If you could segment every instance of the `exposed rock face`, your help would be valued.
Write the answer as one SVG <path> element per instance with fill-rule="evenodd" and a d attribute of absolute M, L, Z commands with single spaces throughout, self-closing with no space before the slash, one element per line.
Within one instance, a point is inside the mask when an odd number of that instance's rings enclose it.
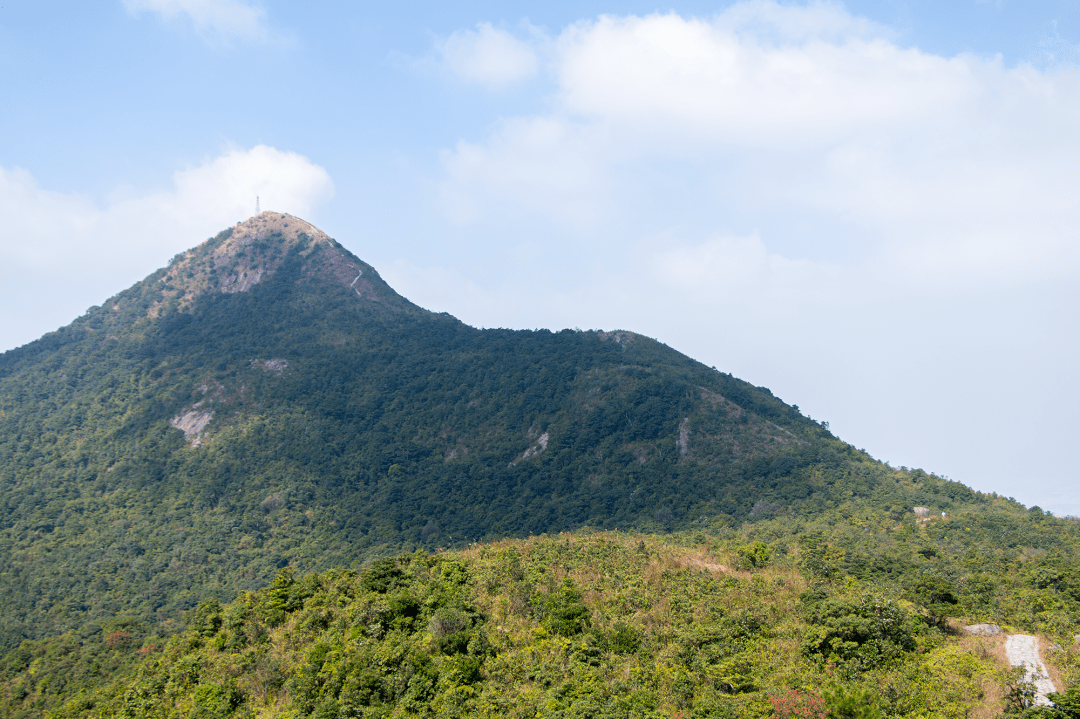
<path fill-rule="evenodd" d="M 1030 635 L 1012 635 L 1007 638 L 1005 647 L 1008 660 L 1012 667 L 1023 667 L 1025 671 L 1025 681 L 1032 683 L 1037 691 L 1033 702 L 1037 706 L 1053 706 L 1047 695 L 1057 691 L 1041 658 L 1038 638 Z"/>
<path fill-rule="evenodd" d="M 929 508 L 925 507 L 914 507 L 913 510 L 916 516 L 921 519 L 928 517 L 930 512 Z"/>
<path fill-rule="evenodd" d="M 635 341 L 636 338 L 633 332 L 617 331 L 608 332 L 602 331 L 597 334 L 604 341 L 611 339 L 616 343 L 625 346 Z"/>
<path fill-rule="evenodd" d="M 746 416 L 748 421 L 743 423 L 738 434 L 727 428 L 711 438 L 727 446 L 734 457 L 746 456 L 762 449 L 760 443 L 757 449 L 748 446 L 748 440 L 758 440 L 766 446 L 773 446 L 791 444 L 806 445 L 805 441 L 797 437 L 787 430 L 766 419 L 754 416 L 735 403 L 721 395 L 706 388 L 699 386 L 702 398 L 713 407 L 738 420 Z M 698 443 L 709 440 L 710 435 L 699 431 L 694 442 Z M 689 431 L 687 435 L 687 449 L 689 454 Z M 687 430 L 689 430 L 689 417 L 686 422 Z"/>
<path fill-rule="evenodd" d="M 238 292 L 245 292 L 255 285 L 261 280 L 264 272 L 261 268 L 252 272 L 243 272 L 239 274 L 225 276 L 220 280 L 219 287 L 221 292 L 226 294 Z"/>
<path fill-rule="evenodd" d="M 251 364 L 260 368 L 268 372 L 280 375 L 289 367 L 288 361 L 281 359 L 274 359 L 266 360 L 252 359 Z"/>
<path fill-rule="evenodd" d="M 296 252 L 303 259 L 306 274 L 349 288 L 362 300 L 384 303 L 392 293 L 372 269 L 352 256 L 327 235 L 302 219 L 286 214 L 267 211 L 234 226 L 223 240 L 220 236 L 175 257 L 157 282 L 162 298 L 149 308 L 148 316 L 156 317 L 171 307 L 185 309 L 191 306 L 199 295 L 209 292 L 228 294 L 247 292 L 274 276 L 291 252 Z"/>
<path fill-rule="evenodd" d="M 549 439 L 549 434 L 545 431 L 537 440 L 537 442 L 534 446 L 529 448 L 523 455 L 522 459 L 527 459 L 534 456 L 537 456 L 545 450 L 546 450 Z"/>
<path fill-rule="evenodd" d="M 964 628 L 967 633 L 977 636 L 995 636 L 1001 634 L 1002 630 L 998 625 L 991 623 L 980 623 L 982 624 L 969 625 Z"/>
<path fill-rule="evenodd" d="M 194 408 L 182 415 L 172 418 L 169 422 L 171 426 L 182 431 L 187 441 L 193 446 L 200 446 L 202 439 L 202 433 L 213 417 L 213 410 Z"/>
<path fill-rule="evenodd" d="M 676 442 L 680 455 L 685 456 L 689 450 L 689 438 L 690 434 L 688 425 L 689 423 L 689 418 L 687 417 L 680 423 L 679 430 L 679 437 Z"/>
<path fill-rule="evenodd" d="M 519 462 L 537 456 L 546 450 L 549 440 L 549 434 L 545 432 L 538 437 L 535 443 L 524 452 L 521 457 L 511 463 L 511 467 Z"/>

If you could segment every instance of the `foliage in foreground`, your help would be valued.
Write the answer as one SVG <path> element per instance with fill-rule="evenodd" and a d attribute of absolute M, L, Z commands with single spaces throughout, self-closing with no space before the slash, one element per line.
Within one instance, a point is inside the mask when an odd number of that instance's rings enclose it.
<path fill-rule="evenodd" d="M 667 717 L 914 717 L 995 716 L 1005 705 L 1011 674 L 1000 661 L 1001 638 L 956 636 L 894 584 L 859 580 L 839 569 L 827 577 L 808 551 L 774 539 L 778 557 L 751 572 L 728 568 L 747 551 L 741 537 L 684 537 L 682 541 L 606 533 L 580 533 L 478 546 L 465 551 L 433 555 L 420 552 L 375 562 L 363 571 L 339 570 L 299 578 L 283 569 L 267 589 L 245 593 L 228 606 L 204 601 L 189 615 L 187 632 L 165 639 L 109 626 L 66 646 L 69 654 L 42 652 L 6 669 L 5 716 L 108 717 Z M 1071 647 L 1057 655 L 1061 675 L 1075 681 L 1077 654 Z M 804 531 L 804 542 L 835 558 L 846 550 Z"/>

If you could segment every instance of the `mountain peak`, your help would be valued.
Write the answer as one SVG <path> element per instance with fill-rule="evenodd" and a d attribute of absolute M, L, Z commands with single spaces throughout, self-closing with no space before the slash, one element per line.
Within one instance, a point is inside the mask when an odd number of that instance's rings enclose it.
<path fill-rule="evenodd" d="M 322 231 L 305 221 L 287 214 L 265 211 L 222 232 L 198 246 L 174 257 L 159 282 L 164 286 L 163 298 L 149 311 L 154 315 L 174 299 L 181 308 L 188 306 L 199 295 L 209 290 L 228 294 L 247 291 L 274 273 L 289 252 L 294 250 L 305 256 L 311 254 L 320 244 L 336 249 L 336 243 Z"/>
<path fill-rule="evenodd" d="M 233 294 L 248 291 L 272 277 L 293 254 L 302 263 L 302 276 L 349 288 L 359 301 L 382 303 L 389 301 L 391 305 L 409 304 L 382 281 L 374 269 L 351 254 L 324 232 L 305 220 L 285 213 L 266 211 L 239 223 L 192 249 L 177 255 L 164 270 L 148 278 L 161 292 L 147 310 L 147 316 L 156 317 L 169 308 L 186 309 L 200 296 L 209 293 Z"/>
<path fill-rule="evenodd" d="M 284 213 L 264 211 L 259 214 L 239 223 L 233 228 L 230 240 L 232 244 L 251 242 L 279 234 L 284 242 L 292 244 L 309 244 L 315 242 L 325 242 L 332 246 L 336 244 L 331 238 L 315 226 L 300 218 Z"/>

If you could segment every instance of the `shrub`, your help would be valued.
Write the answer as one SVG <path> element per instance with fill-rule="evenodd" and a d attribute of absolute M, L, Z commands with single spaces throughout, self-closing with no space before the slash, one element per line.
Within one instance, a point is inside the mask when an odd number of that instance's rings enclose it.
<path fill-rule="evenodd" d="M 243 695 L 235 686 L 229 685 L 224 686 L 210 683 L 197 686 L 193 696 L 195 708 L 191 716 L 196 717 L 224 717 L 233 714 L 242 703 L 244 699 Z"/>
<path fill-rule="evenodd" d="M 1054 705 L 1052 715 L 1054 719 L 1080 719 L 1080 685 L 1071 687 L 1063 693 L 1051 693 L 1048 697 Z"/>
<path fill-rule="evenodd" d="M 769 696 L 768 701 L 772 705 L 775 717 L 779 719 L 825 719 L 827 715 L 827 703 L 822 697 L 810 692 L 801 692 L 793 688 L 782 694 Z"/>
<path fill-rule="evenodd" d="M 822 580 L 829 580 L 840 573 L 840 565 L 845 553 L 842 550 L 829 546 L 822 532 L 811 532 L 799 536 L 799 567 L 803 574 L 811 579 Z"/>
<path fill-rule="evenodd" d="M 869 689 L 852 688 L 839 685 L 834 685 L 823 693 L 828 706 L 828 719 L 880 719 L 882 715 L 877 703 L 876 695 Z"/>
<path fill-rule="evenodd" d="M 579 634 L 591 626 L 591 612 L 582 601 L 581 592 L 567 579 L 560 589 L 545 596 L 539 595 L 534 598 L 542 626 L 552 633 L 567 637 Z"/>
<path fill-rule="evenodd" d="M 206 637 L 214 635 L 222 625 L 221 608 L 218 602 L 213 599 L 199 603 L 189 616 L 188 628 Z"/>
<path fill-rule="evenodd" d="M 858 598 L 828 597 L 823 598 L 809 593 L 802 611 L 811 625 L 800 646 L 804 654 L 834 660 L 855 671 L 865 671 L 887 662 L 915 649 L 914 623 L 910 614 L 895 602 L 872 594 L 865 594 Z"/>
<path fill-rule="evenodd" d="M 768 565 L 772 558 L 772 551 L 767 545 L 759 541 L 750 544 L 741 546 L 736 549 L 737 562 L 740 568 L 745 569 L 761 569 Z"/>
<path fill-rule="evenodd" d="M 947 617 L 954 616 L 960 613 L 960 606 L 957 592 L 953 583 L 942 577 L 930 575 L 924 575 L 917 582 L 912 593 L 914 600 L 926 609 L 930 616 L 931 622 L 938 625 L 942 624 Z"/>

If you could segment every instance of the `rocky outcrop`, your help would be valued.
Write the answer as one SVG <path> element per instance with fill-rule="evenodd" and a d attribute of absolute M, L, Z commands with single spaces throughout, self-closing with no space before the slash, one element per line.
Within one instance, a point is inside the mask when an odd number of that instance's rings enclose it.
<path fill-rule="evenodd" d="M 530 447 L 517 459 L 512 462 L 510 466 L 513 466 L 520 462 L 531 458 L 537 456 L 546 450 L 549 440 L 549 434 L 545 432 L 539 436 L 534 444 Z"/>
<path fill-rule="evenodd" d="M 267 372 L 275 374 L 280 376 L 289 366 L 288 360 L 280 359 L 274 359 L 266 360 L 254 359 L 250 361 L 251 365 L 262 369 Z"/>
<path fill-rule="evenodd" d="M 679 436 L 676 442 L 680 455 L 683 456 L 687 455 L 689 451 L 689 438 L 690 434 L 688 424 L 689 426 L 689 418 L 684 418 L 679 427 Z"/>
<path fill-rule="evenodd" d="M 183 432 L 186 440 L 193 446 L 197 446 L 201 444 L 203 432 L 213 417 L 213 410 L 194 408 L 192 410 L 171 419 L 168 424 Z"/>
<path fill-rule="evenodd" d="M 977 636 L 995 636 L 1002 633 L 1001 627 L 992 623 L 979 623 L 981 624 L 970 625 L 963 628 L 968 633 Z"/>

